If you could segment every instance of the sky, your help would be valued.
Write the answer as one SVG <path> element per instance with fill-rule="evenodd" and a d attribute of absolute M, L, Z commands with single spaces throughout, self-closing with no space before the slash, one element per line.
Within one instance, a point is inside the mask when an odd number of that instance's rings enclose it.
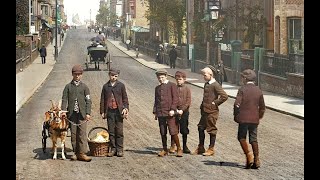
<path fill-rule="evenodd" d="M 78 13 L 80 18 L 80 21 L 84 22 L 84 19 L 90 19 L 90 8 L 91 10 L 91 20 L 95 20 L 95 17 L 98 12 L 99 8 L 99 4 L 100 0 L 64 0 L 64 6 L 65 12 L 67 15 L 68 20 L 67 18 L 68 23 L 72 22 L 72 15 Z"/>

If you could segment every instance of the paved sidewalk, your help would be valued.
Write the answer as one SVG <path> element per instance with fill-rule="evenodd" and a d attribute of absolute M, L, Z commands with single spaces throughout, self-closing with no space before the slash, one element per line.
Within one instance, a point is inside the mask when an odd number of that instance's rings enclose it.
<path fill-rule="evenodd" d="M 47 51 L 46 64 L 42 64 L 41 61 L 41 57 L 39 56 L 30 64 L 25 68 L 24 67 L 23 71 L 16 74 L 16 114 L 22 106 L 22 105 L 26 103 L 29 99 L 42 84 L 52 70 L 56 61 L 55 59 L 54 61 L 54 43 L 50 44 L 46 47 Z M 59 36 L 58 39 L 58 54 L 63 46 L 64 41 L 61 42 L 61 47 L 59 47 Z M 67 33 L 66 31 L 64 39 L 66 39 Z M 53 42 L 55 42 L 54 39 Z"/>
<path fill-rule="evenodd" d="M 16 114 L 22 106 L 34 93 L 41 85 L 45 80 L 54 67 L 55 62 L 53 54 L 53 45 L 49 44 L 47 47 L 48 54 L 46 64 L 41 64 L 41 58 L 37 57 L 32 64 L 31 64 L 21 72 L 16 75 Z M 135 57 L 135 50 L 127 50 L 125 46 L 121 41 L 117 41 L 110 39 L 108 39 L 109 42 L 128 55 L 145 66 L 155 70 L 163 68 L 167 70 L 170 76 L 174 77 L 175 72 L 178 70 L 185 72 L 187 75 L 187 82 L 195 86 L 202 87 L 203 89 L 204 81 L 202 75 L 198 73 L 191 72 L 191 69 L 178 69 L 180 68 L 172 69 L 166 65 L 160 64 L 155 62 L 155 58 L 150 57 L 140 52 L 140 54 L 138 58 Z M 271 109 L 279 112 L 297 117 L 304 120 L 304 100 L 296 98 L 290 97 L 285 96 L 264 91 L 264 96 L 266 105 L 268 109 Z M 226 92 L 231 98 L 235 98 L 239 86 L 224 82 L 222 86 Z M 63 40 L 61 46 L 62 47 L 58 47 L 58 52 L 63 46 Z"/>
<path fill-rule="evenodd" d="M 112 43 L 112 44 L 125 53 L 145 66 L 155 70 L 160 69 L 166 69 L 169 75 L 173 77 L 176 71 L 182 71 L 186 73 L 188 78 L 187 79 L 187 83 L 203 88 L 205 82 L 202 75 L 198 73 L 191 72 L 191 69 L 179 69 L 181 68 L 170 69 L 170 66 L 162 64 L 156 63 L 155 59 L 140 52 L 139 57 L 137 58 L 133 49 L 127 50 L 125 44 L 120 41 L 109 39 L 107 40 Z M 264 91 L 263 90 L 264 95 L 265 103 L 268 109 L 270 109 L 279 112 L 297 117 L 304 120 L 304 100 L 302 99 L 295 98 L 281 95 Z M 229 97 L 234 98 L 236 97 L 237 92 L 240 87 L 236 85 L 224 82 L 222 86 L 224 90 L 225 90 Z"/>

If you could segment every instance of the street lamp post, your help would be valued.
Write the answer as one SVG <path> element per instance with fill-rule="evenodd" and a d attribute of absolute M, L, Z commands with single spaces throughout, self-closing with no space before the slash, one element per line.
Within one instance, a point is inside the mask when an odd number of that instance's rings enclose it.
<path fill-rule="evenodd" d="M 215 41 L 215 37 L 213 36 L 213 32 L 210 31 L 212 24 L 212 20 L 214 20 L 215 21 L 219 19 L 219 13 L 221 9 L 221 4 L 220 0 L 208 0 L 207 3 L 207 11 L 209 18 L 208 17 L 209 25 L 209 34 L 210 32 L 209 39 L 209 43 L 207 45 L 207 49 L 208 53 L 206 54 L 209 54 L 210 50 L 210 42 L 214 41 L 213 42 L 213 45 L 212 43 L 214 50 L 214 56 L 217 57 L 217 45 L 216 47 L 214 43 Z M 209 58 L 207 56 L 207 62 L 209 65 L 210 61 Z"/>
<path fill-rule="evenodd" d="M 58 35 L 58 0 L 55 0 L 56 7 L 54 8 L 56 8 L 55 15 L 55 50 L 54 59 L 57 60 L 58 54 L 58 44 L 57 40 L 58 36 L 57 33 Z"/>

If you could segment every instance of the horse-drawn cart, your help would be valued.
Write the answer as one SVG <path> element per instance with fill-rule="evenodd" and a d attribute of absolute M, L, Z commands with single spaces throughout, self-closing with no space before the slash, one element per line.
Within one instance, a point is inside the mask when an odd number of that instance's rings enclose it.
<path fill-rule="evenodd" d="M 102 64 L 107 64 L 107 68 L 109 71 L 110 67 L 110 61 L 111 63 L 110 55 L 106 46 L 100 47 L 96 47 L 92 46 L 87 48 L 88 50 L 88 52 L 85 64 L 86 64 L 86 69 L 88 70 L 90 65 L 93 64 L 95 65 L 95 69 L 99 70 L 100 69 L 99 65 Z"/>

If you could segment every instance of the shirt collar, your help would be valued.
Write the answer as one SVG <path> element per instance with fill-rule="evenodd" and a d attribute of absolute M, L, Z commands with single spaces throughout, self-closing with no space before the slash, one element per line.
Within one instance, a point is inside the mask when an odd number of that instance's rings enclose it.
<path fill-rule="evenodd" d="M 208 80 L 208 84 L 212 84 L 212 83 L 216 82 L 215 78 L 211 79 L 209 82 Z"/>
<path fill-rule="evenodd" d="M 246 83 L 248 84 L 254 84 L 254 82 L 250 81 L 248 82 Z"/>
<path fill-rule="evenodd" d="M 170 80 L 165 80 L 163 83 L 163 84 L 167 84 L 169 81 Z"/>

